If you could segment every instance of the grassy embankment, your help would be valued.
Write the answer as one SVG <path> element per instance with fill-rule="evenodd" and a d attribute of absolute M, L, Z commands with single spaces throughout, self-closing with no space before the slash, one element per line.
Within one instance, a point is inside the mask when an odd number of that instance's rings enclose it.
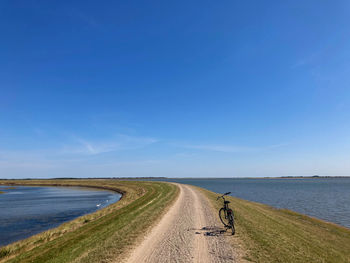
<path fill-rule="evenodd" d="M 350 229 L 326 222 L 284 209 L 276 209 L 269 206 L 232 197 L 228 197 L 228 200 L 232 202 L 230 205 L 234 209 L 236 221 L 236 234 L 232 239 L 232 246 L 237 247 L 242 246 L 245 253 L 243 259 L 254 262 L 350 262 Z M 202 189 L 200 190 L 208 196 L 215 209 L 218 210 L 222 204 L 216 200 L 218 194 Z"/>
<path fill-rule="evenodd" d="M 101 262 L 120 261 L 126 254 L 145 234 L 146 230 L 150 228 L 160 217 L 174 200 L 178 193 L 178 188 L 171 184 L 155 182 L 144 182 L 109 180 L 31 180 L 29 181 L 0 181 L 0 184 L 4 184 L 8 185 L 12 183 L 23 185 L 52 185 L 61 186 L 65 185 L 98 187 L 117 191 L 124 194 L 122 199 L 118 202 L 96 212 L 63 224 L 59 227 L 42 233 L 29 238 L 4 247 L 0 248 L 0 262 Z"/>

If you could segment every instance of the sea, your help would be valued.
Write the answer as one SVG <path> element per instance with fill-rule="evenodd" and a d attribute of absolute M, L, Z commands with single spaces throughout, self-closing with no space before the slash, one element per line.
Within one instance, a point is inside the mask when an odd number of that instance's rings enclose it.
<path fill-rule="evenodd" d="M 283 208 L 288 209 L 350 228 L 350 178 L 346 177 L 342 178 L 324 178 L 278 178 L 274 179 L 266 178 L 198 178 L 165 178 L 156 180 L 175 182 L 197 186 L 219 193 L 231 192 L 231 195 L 243 199 L 266 204 L 278 208 Z"/>
<path fill-rule="evenodd" d="M 121 195 L 115 192 L 90 188 L 76 187 L 48 187 L 26 186 L 17 186 L 13 187 L 7 186 L 0 186 L 0 191 L 4 192 L 0 197 L 0 247 L 55 227 L 63 223 L 83 215 L 94 212 L 106 206 L 119 200 Z"/>
<path fill-rule="evenodd" d="M 278 208 L 284 208 L 350 228 L 350 178 L 274 178 L 197 178 L 157 178 L 152 180 L 174 182 L 198 186 L 219 193 L 231 192 L 231 195 L 243 199 L 266 204 Z M 121 195 L 114 192 L 89 188 L 73 187 L 51 187 L 17 186 L 13 188 L 5 186 L 0 186 L 0 191 L 6 193 L 0 195 L 0 247 L 25 238 L 49 229 L 80 216 L 93 212 L 119 200 Z"/>

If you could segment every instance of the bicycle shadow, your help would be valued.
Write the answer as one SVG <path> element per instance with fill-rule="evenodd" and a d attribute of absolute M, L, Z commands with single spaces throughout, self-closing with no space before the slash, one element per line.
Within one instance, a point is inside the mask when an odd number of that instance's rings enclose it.
<path fill-rule="evenodd" d="M 226 228 L 214 226 L 206 226 L 199 229 L 193 229 L 191 230 L 195 230 L 195 234 L 202 234 L 205 236 L 215 236 L 213 237 L 231 235 Z"/>

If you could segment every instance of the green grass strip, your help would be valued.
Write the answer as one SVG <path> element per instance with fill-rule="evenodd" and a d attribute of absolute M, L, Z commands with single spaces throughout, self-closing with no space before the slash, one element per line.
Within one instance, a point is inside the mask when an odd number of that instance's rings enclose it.
<path fill-rule="evenodd" d="M 310 217 L 291 211 L 283 209 L 276 209 L 269 206 L 232 197 L 228 197 L 235 214 L 236 236 L 231 237 L 231 243 L 236 248 L 243 245 L 244 254 L 243 259 L 253 262 L 331 262 L 337 263 L 344 262 L 350 262 L 350 229 Z M 216 201 L 218 194 L 202 189 L 201 190 L 209 199 L 217 211 L 222 206 L 222 202 Z"/>
<path fill-rule="evenodd" d="M 9 258 L 6 262 L 102 262 L 107 262 L 121 258 L 134 246 L 138 239 L 144 235 L 146 230 L 154 224 L 160 217 L 164 211 L 176 197 L 179 189 L 174 185 L 166 183 L 156 182 L 118 182 L 118 188 L 126 187 L 134 190 L 137 196 L 133 201 L 118 209 L 104 215 L 95 220 L 86 223 L 71 231 L 50 240 L 45 240 L 45 235 L 41 234 L 44 240 L 39 240 L 37 245 L 29 250 L 22 249 L 22 251 L 18 251 L 16 255 Z M 98 185 L 113 188 L 113 184 L 106 182 L 103 185 L 100 181 Z M 12 253 L 4 255 L 7 257 Z M 11 246 L 6 248 L 11 250 Z"/>

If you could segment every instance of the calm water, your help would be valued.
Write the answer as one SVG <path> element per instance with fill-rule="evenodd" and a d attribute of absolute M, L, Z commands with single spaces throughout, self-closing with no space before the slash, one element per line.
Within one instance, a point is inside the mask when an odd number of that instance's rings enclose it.
<path fill-rule="evenodd" d="M 40 187 L 18 186 L 14 189 L 6 189 L 6 186 L 0 186 L 0 191 L 6 192 L 0 195 L 0 246 L 2 246 L 52 228 L 57 226 L 65 222 L 88 213 L 91 213 L 110 204 L 119 200 L 121 195 L 114 192 L 74 187 Z"/>
<path fill-rule="evenodd" d="M 233 196 L 248 200 L 267 204 L 279 208 L 285 208 L 315 217 L 350 228 L 350 178 L 320 178 L 318 179 L 165 179 L 168 181 L 190 184 L 205 188 L 218 193 L 231 192 Z"/>

